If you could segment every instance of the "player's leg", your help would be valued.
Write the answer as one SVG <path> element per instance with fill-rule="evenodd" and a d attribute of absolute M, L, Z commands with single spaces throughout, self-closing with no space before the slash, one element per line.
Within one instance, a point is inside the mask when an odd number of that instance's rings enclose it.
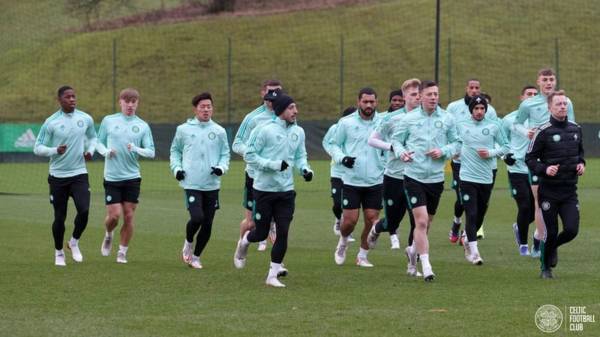
<path fill-rule="evenodd" d="M 104 180 L 103 184 L 104 186 L 105 196 L 104 198 L 106 210 L 106 215 L 104 220 L 105 230 L 105 234 L 101 246 L 101 256 L 109 256 L 112 248 L 113 232 L 118 225 L 119 219 L 123 211 L 122 202 L 122 190 L 120 182 L 112 182 Z"/>
<path fill-rule="evenodd" d="M 537 176 L 530 173 L 530 180 L 531 188 L 534 199 L 534 208 L 535 206 L 534 214 L 534 218 L 536 226 L 536 229 L 533 236 L 533 248 L 531 254 L 532 257 L 540 257 L 540 244 L 541 240 L 545 237 L 545 231 L 546 227 L 544 223 L 544 218 L 541 210 L 539 206 L 538 191 L 539 183 L 539 179 Z"/>
<path fill-rule="evenodd" d="M 200 257 L 207 244 L 211 237 L 213 221 L 216 211 L 219 207 L 218 192 L 220 191 L 217 190 L 213 191 L 205 191 L 200 193 L 203 195 L 202 202 L 203 220 L 196 238 L 196 243 L 190 265 L 193 268 L 198 269 L 202 268 Z"/>
<path fill-rule="evenodd" d="M 535 209 L 533 196 L 528 179 L 528 175 L 516 173 L 509 173 L 509 179 L 511 194 L 515 201 L 517 206 L 517 215 L 516 222 L 513 226 L 513 230 L 516 229 L 515 234 L 515 240 L 519 249 L 520 255 L 525 256 L 529 255 L 528 246 L 528 232 L 530 223 L 534 221 L 534 211 Z"/>
<path fill-rule="evenodd" d="M 275 221 L 277 234 L 277 240 L 275 241 L 271 251 L 271 261 L 269 270 L 266 281 L 266 285 L 277 287 L 284 287 L 285 285 L 278 280 L 278 277 L 287 275 L 287 269 L 285 273 L 280 273 L 283 269 L 283 260 L 287 251 L 289 227 L 293 218 L 295 207 L 295 201 L 296 191 L 289 191 L 287 192 L 279 192 L 279 197 L 275 200 L 273 210 L 273 217 Z"/>
<path fill-rule="evenodd" d="M 120 241 L 119 250 L 117 256 L 117 262 L 122 263 L 127 263 L 127 259 L 126 256 L 130 240 L 132 239 L 134 233 L 135 225 L 134 221 L 135 213 L 139 199 L 141 183 L 141 178 L 137 178 L 129 181 L 123 182 L 122 190 L 123 206 L 123 225 L 120 232 Z"/>
<path fill-rule="evenodd" d="M 571 241 L 577 236 L 579 229 L 580 216 L 579 213 L 579 203 L 575 192 L 567 192 L 568 197 L 560 204 L 558 212 L 563 225 L 563 230 L 557 235 L 556 250 L 560 246 Z M 554 251 L 550 262 L 552 267 L 556 266 L 558 262 L 558 256 L 557 251 Z"/>
<path fill-rule="evenodd" d="M 478 197 L 476 185 L 473 183 L 462 181 L 460 187 L 461 195 L 461 199 L 465 209 L 466 220 L 465 231 L 467 240 L 463 244 L 465 257 L 469 263 L 473 261 L 473 255 L 472 247 L 477 245 L 477 222 L 479 217 L 478 214 Z"/>
<path fill-rule="evenodd" d="M 66 265 L 63 247 L 65 227 L 65 221 L 67 213 L 68 198 L 69 194 L 69 189 L 67 184 L 65 178 L 58 178 L 51 176 L 48 177 L 49 189 L 49 199 L 54 211 L 54 219 L 52 225 L 52 231 L 55 249 L 55 265 L 60 266 L 64 266 Z"/>
<path fill-rule="evenodd" d="M 340 229 L 340 237 L 334 253 L 334 259 L 337 265 L 341 265 L 345 262 L 346 252 L 348 246 L 349 238 L 355 227 L 359 217 L 360 199 L 361 201 L 360 192 L 360 188 L 349 185 L 343 185 L 342 192 L 342 219 Z"/>
<path fill-rule="evenodd" d="M 90 201 L 90 191 L 88 177 L 87 173 L 73 177 L 73 181 L 70 185 L 70 195 L 72 196 L 77 212 L 74 221 L 74 229 L 72 235 L 72 237 L 68 243 L 68 246 L 72 253 L 73 259 L 77 262 L 82 262 L 83 257 L 79 248 L 79 240 L 81 237 L 83 232 L 87 226 L 89 213 Z"/>
<path fill-rule="evenodd" d="M 204 220 L 205 215 L 203 210 L 204 196 L 202 192 L 198 190 L 193 190 L 185 189 L 186 197 L 186 205 L 190 218 L 186 225 L 186 236 L 182 250 L 182 260 L 187 264 L 191 263 L 193 251 L 192 251 L 194 236 L 195 236 Z"/>
<path fill-rule="evenodd" d="M 454 189 L 456 199 L 454 205 L 454 216 L 453 220 L 449 234 L 449 239 L 451 243 L 456 243 L 459 238 L 459 232 L 461 225 L 461 218 L 464 212 L 464 207 L 461 200 L 460 191 L 460 180 L 459 176 L 460 168 L 460 163 L 456 163 L 453 161 L 451 161 L 452 177 L 453 175 L 452 186 L 453 191 Z"/>
<path fill-rule="evenodd" d="M 331 187 L 331 195 L 333 203 L 332 209 L 335 219 L 333 227 L 334 234 L 338 236 L 340 235 L 340 225 L 342 213 L 342 209 L 341 200 L 343 184 L 342 179 L 333 177 L 330 179 Z"/>

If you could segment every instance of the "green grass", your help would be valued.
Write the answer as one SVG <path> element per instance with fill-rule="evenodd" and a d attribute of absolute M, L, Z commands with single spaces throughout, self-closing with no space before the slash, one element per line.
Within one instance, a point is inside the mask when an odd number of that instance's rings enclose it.
<path fill-rule="evenodd" d="M 186 23 L 151 25 L 94 33 L 66 32 L 79 26 L 79 21 L 66 17 L 61 5 L 49 0 L 35 1 L 25 0 L 2 5 L 1 24 L 8 47 L 0 51 L 0 121 L 41 121 L 57 107 L 53 99 L 57 87 L 67 82 L 77 89 L 81 109 L 89 112 L 99 121 L 101 117 L 112 112 L 112 40 L 118 43 L 117 90 L 127 86 L 138 87 L 142 93 L 140 113 L 148 122 L 179 122 L 190 114 L 189 100 L 200 90 L 212 90 L 216 100 L 215 119 L 221 121 L 240 121 L 258 102 L 259 82 L 270 77 L 280 78 L 299 103 L 302 119 L 333 119 L 339 112 L 340 36 L 345 38 L 344 105 L 354 104 L 356 93 L 361 86 L 371 85 L 380 93 L 382 109 L 388 93 L 410 77 L 433 78 L 435 4 L 433 0 L 402 1 L 384 0 L 365 5 L 343 6 L 333 9 L 286 13 L 250 17 L 223 15 Z M 559 39 L 559 64 L 561 85 L 573 99 L 578 121 L 597 121 L 593 89 L 600 85 L 594 56 L 600 52 L 598 44 L 592 43 L 600 28 L 596 18 L 600 10 L 598 2 L 581 0 L 513 2 L 469 0 L 458 2 L 442 2 L 442 40 L 440 79 L 442 104 L 462 96 L 465 79 L 475 76 L 481 79 L 484 90 L 491 94 L 498 112 L 503 115 L 515 109 L 520 88 L 525 84 L 534 82 L 537 70 L 543 66 L 555 66 L 555 38 Z M 231 116 L 227 114 L 227 73 L 228 37 L 232 42 Z"/>
<path fill-rule="evenodd" d="M 586 306 L 588 314 L 600 315 L 599 290 L 600 228 L 593 212 L 600 194 L 600 160 L 590 160 L 586 174 L 580 182 L 581 230 L 575 241 L 561 248 L 556 280 L 544 281 L 538 278 L 539 264 L 535 259 L 518 257 L 510 226 L 515 216 L 515 206 L 506 188 L 506 175 L 502 166 L 485 225 L 486 237 L 479 246 L 486 263 L 481 267 L 471 266 L 464 260 L 461 247 L 448 244 L 447 233 L 452 211 L 453 193 L 446 189 L 430 234 L 432 264 L 438 277 L 432 285 L 405 276 L 406 259 L 402 253 L 388 249 L 388 235 L 383 235 L 377 249 L 371 252 L 370 259 L 376 266 L 371 270 L 360 269 L 351 263 L 358 244 L 350 246 L 348 264 L 341 267 L 335 266 L 332 255 L 337 239 L 332 235 L 327 161 L 312 162 L 317 176 L 312 183 L 297 182 L 297 205 L 285 262 L 291 273 L 284 281 L 286 289 L 266 288 L 263 283 L 268 268 L 269 254 L 256 251 L 252 245 L 245 270 L 236 270 L 232 263 L 241 212 L 242 165 L 233 161 L 231 171 L 223 179 L 220 209 L 216 216 L 213 235 L 202 257 L 205 269 L 198 271 L 185 267 L 179 259 L 187 215 L 184 209 L 182 192 L 170 176 L 165 162 L 144 162 L 141 202 L 137 212 L 136 233 L 129 250 L 129 265 L 116 265 L 114 253 L 109 259 L 99 255 L 103 215 L 100 162 L 89 165 L 93 193 L 89 225 L 81 241 L 85 262 L 76 264 L 69 259 L 66 269 L 53 266 L 53 247 L 51 233 L 52 209 L 47 200 L 46 164 L 0 164 L 0 192 L 17 194 L 0 194 L 0 266 L 0 336 L 414 336 L 542 336 L 534 324 L 534 313 L 543 303 L 559 306 Z M 599 323 L 589 323 L 581 336 L 599 336 Z M 71 231 L 74 208 L 71 203 L 67 223 L 67 237 Z M 406 221 L 400 228 L 402 247 L 406 246 Z M 561 329 L 556 336 L 576 335 Z"/>

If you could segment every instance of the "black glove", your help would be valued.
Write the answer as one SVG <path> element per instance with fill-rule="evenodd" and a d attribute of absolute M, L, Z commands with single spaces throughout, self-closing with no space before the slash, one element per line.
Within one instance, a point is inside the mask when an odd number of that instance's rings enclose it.
<path fill-rule="evenodd" d="M 286 161 L 282 161 L 281 164 L 280 172 L 281 171 L 282 171 L 286 170 L 289 166 L 287 162 Z"/>
<path fill-rule="evenodd" d="M 312 180 L 313 176 L 313 172 L 306 169 L 304 169 L 303 172 L 303 177 L 306 182 L 310 182 Z"/>
<path fill-rule="evenodd" d="M 515 164 L 516 160 L 513 153 L 507 153 L 504 158 L 504 162 L 509 166 L 511 166 Z"/>
<path fill-rule="evenodd" d="M 217 167 L 211 167 L 211 174 L 213 174 L 217 176 L 222 176 L 223 172 L 222 169 L 221 169 Z"/>
<path fill-rule="evenodd" d="M 176 172 L 176 176 L 175 176 L 178 181 L 180 181 L 184 179 L 185 177 L 185 171 L 181 170 L 180 170 Z"/>
<path fill-rule="evenodd" d="M 353 167 L 355 163 L 355 157 L 354 157 L 347 156 L 342 159 L 342 165 L 343 165 L 348 168 L 353 168 Z"/>

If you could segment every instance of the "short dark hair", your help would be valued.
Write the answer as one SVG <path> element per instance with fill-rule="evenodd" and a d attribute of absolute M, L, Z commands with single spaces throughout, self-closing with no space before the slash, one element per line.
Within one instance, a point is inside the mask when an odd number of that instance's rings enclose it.
<path fill-rule="evenodd" d="M 419 90 L 421 92 L 425 89 L 431 87 L 437 87 L 438 85 L 435 81 L 431 80 L 424 80 L 423 82 L 422 80 Z"/>
<path fill-rule="evenodd" d="M 65 85 L 59 88 L 57 92 L 57 97 L 59 98 L 63 95 L 65 91 L 69 90 L 73 90 L 73 88 L 71 86 Z"/>
<path fill-rule="evenodd" d="M 492 100 L 492 98 L 488 93 L 482 92 L 481 91 L 480 95 L 485 98 L 488 103 L 491 104 Z"/>
<path fill-rule="evenodd" d="M 523 87 L 521 91 L 521 95 L 523 95 L 524 94 L 526 90 L 531 89 L 535 89 L 537 92 L 537 87 L 532 85 L 527 85 Z"/>
<path fill-rule="evenodd" d="M 123 89 L 120 93 L 119 98 L 127 102 L 134 100 L 138 101 L 140 96 L 139 93 L 136 89 L 132 88 L 125 88 L 127 89 Z"/>
<path fill-rule="evenodd" d="M 476 78 L 472 77 L 474 78 L 470 78 L 466 81 L 466 85 L 470 84 L 469 83 L 469 82 L 474 81 L 480 83 L 480 80 Z"/>
<path fill-rule="evenodd" d="M 282 82 L 276 79 L 267 79 L 269 80 L 265 80 L 262 85 L 262 88 L 266 88 L 268 86 L 282 86 Z"/>
<path fill-rule="evenodd" d="M 359 101 L 361 99 L 363 95 L 374 95 L 376 99 L 377 97 L 377 95 L 374 89 L 370 87 L 366 87 L 359 90 L 358 97 Z"/>
<path fill-rule="evenodd" d="M 350 106 L 348 107 L 342 111 L 342 117 L 348 116 L 349 115 L 356 111 L 358 109 L 354 106 Z"/>
<path fill-rule="evenodd" d="M 208 92 L 204 92 L 195 96 L 192 100 L 192 104 L 195 108 L 201 100 L 205 100 L 207 99 L 211 101 L 211 103 L 213 102 L 212 95 Z"/>
<path fill-rule="evenodd" d="M 538 71 L 538 77 L 543 76 L 554 76 L 556 75 L 553 69 L 551 68 L 543 68 Z"/>

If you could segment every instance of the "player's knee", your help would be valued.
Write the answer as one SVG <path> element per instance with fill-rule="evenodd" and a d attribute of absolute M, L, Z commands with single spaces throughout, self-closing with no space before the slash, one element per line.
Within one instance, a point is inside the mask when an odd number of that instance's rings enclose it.
<path fill-rule="evenodd" d="M 203 223 L 204 219 L 204 215 L 202 214 L 193 214 L 190 219 L 193 224 L 197 226 L 199 226 Z"/>

